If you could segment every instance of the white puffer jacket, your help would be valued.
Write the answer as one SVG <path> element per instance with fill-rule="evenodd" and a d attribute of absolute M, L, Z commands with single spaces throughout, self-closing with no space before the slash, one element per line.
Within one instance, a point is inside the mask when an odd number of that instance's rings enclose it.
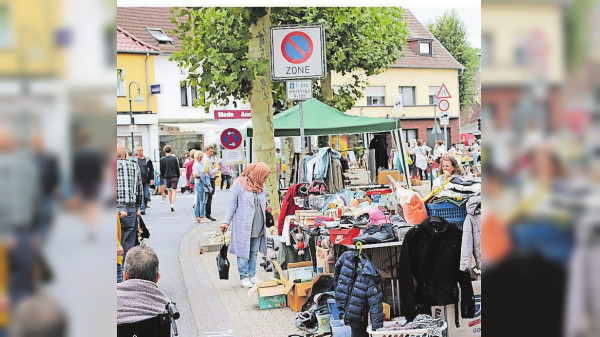
<path fill-rule="evenodd" d="M 479 270 L 481 267 L 481 195 L 477 195 L 469 198 L 467 202 L 467 215 L 463 224 L 463 231 L 461 251 L 460 270 L 465 271 L 470 270 L 472 266 L 472 257 L 475 256 L 475 265 Z"/>

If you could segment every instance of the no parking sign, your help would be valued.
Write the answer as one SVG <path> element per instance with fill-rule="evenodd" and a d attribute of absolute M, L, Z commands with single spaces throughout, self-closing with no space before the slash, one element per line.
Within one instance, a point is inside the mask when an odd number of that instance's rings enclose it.
<path fill-rule="evenodd" d="M 313 26 L 277 26 L 271 27 L 271 74 L 273 80 L 307 79 L 324 77 L 326 73 L 325 51 L 324 38 L 324 31 L 323 27 L 319 25 Z"/>

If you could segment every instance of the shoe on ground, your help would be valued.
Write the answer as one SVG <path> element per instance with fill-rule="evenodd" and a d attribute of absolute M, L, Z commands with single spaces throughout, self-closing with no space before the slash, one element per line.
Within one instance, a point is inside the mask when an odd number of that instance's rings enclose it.
<path fill-rule="evenodd" d="M 142 215 L 145 215 L 146 213 L 146 212 L 142 210 L 143 211 L 140 211 L 141 216 Z"/>
<path fill-rule="evenodd" d="M 197 223 L 200 223 L 201 221 L 202 220 L 198 217 L 196 217 L 194 221 Z"/>
<path fill-rule="evenodd" d="M 194 210 L 196 205 L 194 204 L 193 204 L 192 207 Z"/>
<path fill-rule="evenodd" d="M 252 277 L 249 279 L 251 283 L 252 281 L 253 285 L 255 283 L 261 282 L 260 278 L 259 280 L 255 275 L 254 277 Z"/>
<path fill-rule="evenodd" d="M 207 217 L 207 218 L 212 221 L 214 221 L 212 222 L 216 221 L 216 219 L 210 216 Z"/>
<path fill-rule="evenodd" d="M 174 208 L 172 205 L 170 208 L 171 212 L 174 212 Z"/>
<path fill-rule="evenodd" d="M 249 278 L 245 278 L 241 280 L 241 286 L 245 288 L 252 288 L 253 284 L 250 280 Z"/>

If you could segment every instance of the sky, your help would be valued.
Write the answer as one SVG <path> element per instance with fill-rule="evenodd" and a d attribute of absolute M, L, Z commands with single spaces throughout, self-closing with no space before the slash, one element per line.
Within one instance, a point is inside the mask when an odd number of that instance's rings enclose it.
<path fill-rule="evenodd" d="M 477 48 L 481 48 L 481 7 L 441 7 L 443 6 L 435 7 L 424 7 L 406 6 L 426 28 L 429 22 L 434 22 L 437 17 L 441 17 L 448 10 L 455 9 L 467 27 L 468 36 L 468 40 L 471 46 Z"/>

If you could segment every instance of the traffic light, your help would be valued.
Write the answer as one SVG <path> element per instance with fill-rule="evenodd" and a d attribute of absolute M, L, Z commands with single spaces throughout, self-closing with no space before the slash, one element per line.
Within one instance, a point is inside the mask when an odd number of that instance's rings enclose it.
<path fill-rule="evenodd" d="M 478 129 L 481 133 L 482 128 L 481 130 L 481 117 L 479 117 L 478 120 Z"/>

